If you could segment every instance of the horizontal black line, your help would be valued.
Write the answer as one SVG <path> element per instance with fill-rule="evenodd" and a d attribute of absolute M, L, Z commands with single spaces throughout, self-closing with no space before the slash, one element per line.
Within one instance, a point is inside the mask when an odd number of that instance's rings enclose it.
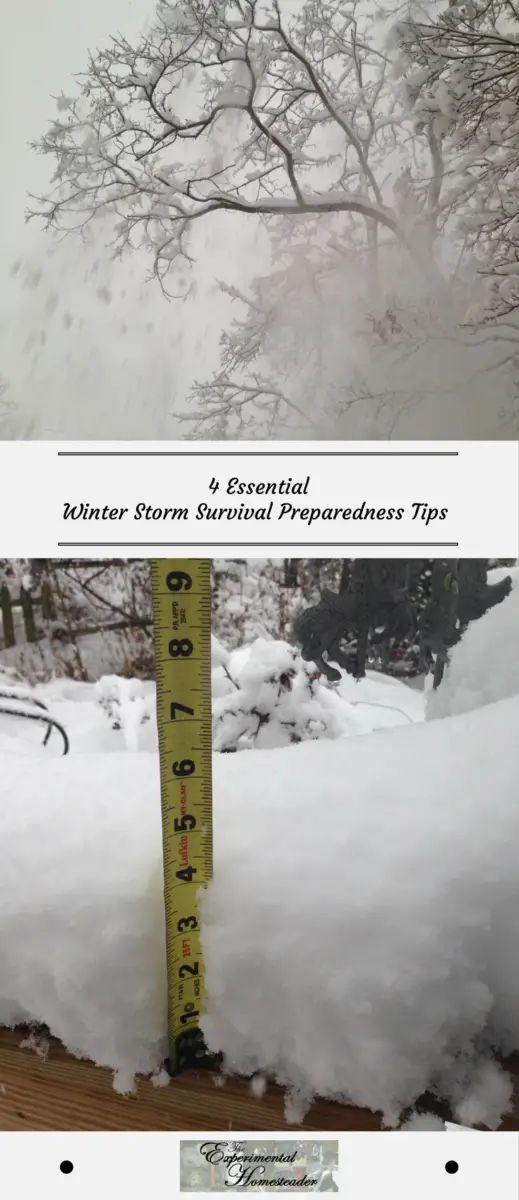
<path fill-rule="evenodd" d="M 138 542 L 111 542 L 107 543 L 93 542 L 58 542 L 58 547 L 136 547 L 145 546 L 186 548 L 211 546 L 212 547 L 227 546 L 231 548 L 242 547 L 315 547 L 319 546 L 334 547 L 366 547 L 458 547 L 460 542 L 425 542 L 421 541 L 413 542 L 342 542 L 336 541 L 330 542 L 318 541 L 314 543 L 297 543 L 288 539 L 282 542 L 241 542 L 236 543 L 227 541 L 217 542 L 155 542 L 148 541 Z"/>
<path fill-rule="evenodd" d="M 59 451 L 57 456 L 92 456 L 103 457 L 126 456 L 174 456 L 241 457 L 265 456 L 270 457 L 319 457 L 323 456 L 356 457 L 392 457 L 396 456 L 413 457 L 458 457 L 460 452 L 454 451 L 345 451 L 202 451 L 142 451 Z"/>

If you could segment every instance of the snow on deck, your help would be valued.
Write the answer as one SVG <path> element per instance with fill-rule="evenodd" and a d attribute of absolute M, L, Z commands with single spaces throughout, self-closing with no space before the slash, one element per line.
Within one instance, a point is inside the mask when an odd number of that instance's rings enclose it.
<path fill-rule="evenodd" d="M 209 1005 L 204 1028 L 211 1046 L 224 1050 L 235 1070 L 270 1072 L 309 1099 L 313 1092 L 383 1109 L 390 1122 L 436 1077 L 448 1093 L 468 1102 L 483 1068 L 470 1043 L 491 1017 L 498 1037 L 518 1045 L 517 933 L 510 918 L 518 906 L 517 853 L 519 810 L 517 803 L 519 699 L 515 698 L 460 717 L 376 733 L 376 748 L 371 736 L 308 743 L 284 749 L 215 756 L 215 876 L 203 905 Z M 166 1018 L 160 812 L 156 755 L 115 753 L 42 760 L 4 757 L 0 785 L 2 836 L 0 840 L 0 1022 L 45 1021 L 70 1050 L 118 1070 L 118 1087 L 127 1088 L 136 1071 L 151 1071 L 163 1059 Z"/>
<path fill-rule="evenodd" d="M 202 1025 L 211 1049 L 223 1050 L 230 1070 L 274 1076 L 289 1089 L 288 1111 L 296 1118 L 315 1093 L 382 1110 L 389 1125 L 430 1086 L 451 1100 L 457 1121 L 496 1127 L 509 1102 L 510 1082 L 489 1048 L 519 1049 L 519 951 L 517 846 L 519 842 L 519 680 L 512 670 L 518 656 L 517 587 L 507 600 L 470 629 L 470 710 L 423 722 L 423 696 L 401 684 L 370 675 L 359 685 L 344 679 L 338 698 L 346 713 L 386 702 L 396 706 L 395 727 L 355 730 L 347 722 L 332 735 L 294 745 L 214 755 L 214 879 L 202 903 L 208 1008 Z M 15 740 L 7 717 L 0 727 L 0 1024 L 45 1022 L 72 1052 L 114 1069 L 117 1089 L 130 1089 L 135 1072 L 153 1072 L 166 1053 L 166 995 L 159 774 L 154 722 L 112 729 L 110 710 L 113 680 L 93 686 L 60 680 L 37 691 L 71 734 L 71 753 L 66 759 L 38 749 L 20 723 Z M 465 680 L 468 661 L 463 641 L 453 652 L 445 689 Z M 125 686 L 126 703 L 152 714 L 150 685 Z M 253 679 L 255 663 L 242 654 L 240 688 Z"/>

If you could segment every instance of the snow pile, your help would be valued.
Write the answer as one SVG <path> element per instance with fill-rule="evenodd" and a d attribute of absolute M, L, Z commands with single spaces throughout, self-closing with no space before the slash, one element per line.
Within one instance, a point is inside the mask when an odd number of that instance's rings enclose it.
<path fill-rule="evenodd" d="M 151 1072 L 166 1055 L 166 1005 L 160 814 L 158 765 L 155 754 L 118 754 L 44 760 L 3 757 L 0 781 L 0 1024 L 11 1025 L 33 1021 L 44 1023 L 74 1053 L 115 1069 L 118 1090 L 130 1089 L 135 1071 Z"/>
<path fill-rule="evenodd" d="M 471 623 L 459 644 L 450 652 L 450 661 L 440 688 L 427 694 L 426 716 L 428 720 L 469 711 L 497 700 L 519 694 L 519 569 L 515 568 L 510 571 L 498 570 L 489 573 L 489 584 L 509 573 L 512 578 L 512 591 L 504 601 L 492 609 L 482 618 Z"/>
<path fill-rule="evenodd" d="M 271 1076 L 288 1088 L 287 1115 L 297 1121 L 316 1093 L 380 1111 L 391 1126 L 431 1088 L 451 1103 L 455 1121 L 496 1128 L 510 1104 L 511 1083 L 494 1055 L 519 1049 L 519 880 L 517 872 L 519 743 L 518 584 L 508 598 L 469 629 L 433 702 L 447 689 L 444 719 L 423 723 L 423 696 L 399 681 L 371 673 L 359 684 L 347 677 L 334 689 L 314 678 L 288 643 L 260 641 L 230 653 L 213 643 L 213 695 L 221 749 L 255 744 L 248 753 L 214 755 L 214 878 L 201 903 L 208 1004 L 202 1027 L 212 1050 L 223 1050 L 227 1069 L 262 1079 Z M 130 1090 L 135 1073 L 157 1071 L 166 1052 L 166 1000 L 160 799 L 153 684 L 107 676 L 95 685 L 59 679 L 34 691 L 69 732 L 72 752 L 62 759 L 42 748 L 40 728 L 36 756 L 11 734 L 14 717 L 0 718 L 0 1024 L 45 1023 L 69 1050 L 115 1070 L 118 1090 Z M 401 725 L 371 732 L 375 722 Z M 414 1116 L 406 1128 L 425 1127 Z M 255 712 L 256 735 L 246 723 Z"/>
<path fill-rule="evenodd" d="M 291 1089 L 290 1106 L 295 1116 L 316 1092 L 382 1110 L 389 1124 L 431 1084 L 452 1100 L 456 1119 L 496 1125 L 508 1104 L 510 1085 L 486 1048 L 486 1036 L 506 1049 L 519 1045 L 519 955 L 517 851 L 519 815 L 517 802 L 519 697 L 459 717 L 330 742 L 320 741 L 284 749 L 215 756 L 215 875 L 202 907 L 209 1002 L 203 1028 L 212 1047 L 224 1050 L 230 1070 L 275 1076 Z M 116 1087 L 129 1088 L 135 1072 L 157 1069 L 165 1052 L 166 1012 L 159 780 L 156 754 L 128 752 L 31 760 L 4 755 L 0 777 L 0 1023 L 45 1022 L 70 1050 L 116 1070 Z"/>
<path fill-rule="evenodd" d="M 400 1132 L 446 1132 L 445 1123 L 439 1118 L 431 1114 L 423 1113 L 413 1113 L 409 1119 L 400 1127 Z"/>
<path fill-rule="evenodd" d="M 215 877 L 202 906 L 209 1003 L 203 1027 L 211 1048 L 224 1050 L 230 1068 L 245 1073 L 263 1072 L 294 1089 L 302 1104 L 318 1093 L 381 1110 L 390 1124 L 431 1085 L 451 1100 L 457 1119 L 466 1124 L 468 1116 L 495 1126 L 508 1104 L 510 1085 L 485 1048 L 487 1036 L 506 1049 L 519 1045 L 519 954 L 517 850 L 519 811 L 517 803 L 519 697 L 446 721 L 393 730 L 365 737 L 216 759 Z"/>

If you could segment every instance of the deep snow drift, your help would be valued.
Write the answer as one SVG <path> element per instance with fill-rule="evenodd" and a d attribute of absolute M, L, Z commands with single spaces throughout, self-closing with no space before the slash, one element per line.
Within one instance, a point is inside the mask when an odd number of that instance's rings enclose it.
<path fill-rule="evenodd" d="M 471 710 L 496 700 L 519 694 L 519 568 L 508 570 L 500 569 L 489 573 L 489 582 L 494 582 L 508 574 L 512 577 L 512 590 L 506 601 L 489 611 L 483 619 L 471 623 L 461 642 L 451 652 L 449 665 L 441 686 L 436 692 L 430 692 L 427 698 L 426 712 L 427 720 Z"/>
<path fill-rule="evenodd" d="M 71 1051 L 122 1072 L 116 1083 L 123 1090 L 131 1087 L 135 1071 L 151 1072 L 163 1059 L 166 1046 L 166 995 L 164 971 L 164 932 L 158 763 L 154 754 L 118 754 L 29 761 L 10 755 L 3 758 L 0 788 L 1 833 L 0 844 L 0 1023 L 9 1025 L 32 1021 L 46 1023 Z"/>
<path fill-rule="evenodd" d="M 519 899 L 516 846 L 519 832 L 517 797 L 519 698 L 445 721 L 285 749 L 215 756 L 215 877 L 203 904 L 209 1008 L 203 1025 L 211 1046 L 223 1049 L 233 1070 L 271 1072 L 308 1100 L 314 1091 L 382 1109 L 390 1122 L 433 1081 L 457 1103 L 457 1116 L 495 1123 L 507 1103 L 508 1087 L 474 1050 L 473 1039 L 489 1023 L 504 1045 L 519 1045 L 519 934 L 514 917 Z M 1 776 L 0 903 L 0 1022 L 45 1021 L 71 1050 L 117 1069 L 119 1087 L 128 1087 L 134 1072 L 158 1068 L 164 1051 L 165 1005 L 160 826 L 156 756 L 146 753 L 80 756 L 31 762 L 6 755 Z"/>
<path fill-rule="evenodd" d="M 209 1009 L 203 1025 L 210 1046 L 222 1048 L 236 1071 L 262 1070 L 297 1088 L 306 1101 L 315 1092 L 382 1109 L 391 1122 L 433 1082 L 452 1100 L 459 1119 L 494 1123 L 506 1104 L 508 1087 L 473 1046 L 489 1022 L 497 1042 L 519 1046 L 519 965 L 519 928 L 514 920 L 519 900 L 517 865 L 519 810 L 517 803 L 519 697 L 460 717 L 333 743 L 308 743 L 296 749 L 255 753 L 252 774 L 248 754 L 220 757 L 215 764 L 217 805 L 215 878 L 203 906 Z"/>
<path fill-rule="evenodd" d="M 519 688 L 511 661 L 518 656 L 516 589 L 505 602 L 468 630 L 472 640 L 470 710 L 423 723 L 422 697 L 401 683 L 370 677 L 359 686 L 345 679 L 333 711 L 346 719 L 315 742 L 214 756 L 214 879 L 202 903 L 209 1003 L 203 1026 L 210 1047 L 224 1051 L 228 1070 L 276 1076 L 289 1090 L 288 1111 L 295 1119 L 316 1092 L 380 1110 L 390 1125 L 429 1087 L 451 1100 L 457 1121 L 496 1127 L 509 1104 L 510 1081 L 495 1061 L 495 1050 L 519 1048 L 519 878 L 517 874 L 519 742 Z M 0 724 L 0 1024 L 45 1022 L 70 1050 L 114 1069 L 118 1089 L 130 1089 L 134 1073 L 158 1070 L 166 1051 L 166 995 L 159 784 L 152 686 L 107 679 L 96 686 L 59 681 L 39 690 L 71 736 L 71 754 L 65 758 L 11 737 L 12 717 Z M 221 700 L 252 687 L 260 703 L 266 676 L 249 648 L 218 664 Z M 445 685 L 466 677 L 469 661 L 463 643 L 455 649 Z M 393 720 L 401 725 L 369 732 L 368 720 Z M 352 714 L 357 713 L 362 736 L 355 736 Z M 286 652 L 271 650 L 279 668 Z M 225 668 L 236 681 L 226 691 Z M 494 672 L 491 695 L 485 681 Z"/>

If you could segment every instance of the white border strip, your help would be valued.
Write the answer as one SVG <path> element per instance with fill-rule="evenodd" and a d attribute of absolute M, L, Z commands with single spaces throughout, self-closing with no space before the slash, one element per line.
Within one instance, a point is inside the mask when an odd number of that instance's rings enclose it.
<path fill-rule="evenodd" d="M 179 1193 L 179 1143 L 181 1139 L 218 1142 L 248 1140 L 339 1140 L 339 1196 L 352 1200 L 465 1200 L 488 1200 L 495 1195 L 500 1200 L 516 1200 L 519 1193 L 519 1133 L 474 1133 L 473 1139 L 465 1139 L 461 1132 L 453 1134 L 448 1142 L 432 1133 L 418 1133 L 403 1139 L 398 1132 L 340 1133 L 295 1130 L 261 1133 L 187 1131 L 183 1133 L 86 1132 L 0 1133 L 0 1178 L 3 1194 L 21 1200 L 33 1200 L 36 1194 L 54 1200 L 56 1196 L 79 1200 L 124 1196 L 126 1200 L 143 1200 L 144 1195 L 193 1196 L 219 1195 L 223 1193 Z M 60 1162 L 73 1162 L 73 1172 L 64 1175 L 60 1170 Z M 446 1162 L 456 1162 L 459 1168 L 454 1175 L 446 1171 Z"/>
<path fill-rule="evenodd" d="M 42 557 L 165 556 L 173 550 L 204 556 L 277 557 L 304 552 L 314 557 L 346 556 L 517 558 L 519 550 L 519 445 L 513 442 L 397 443 L 140 443 L 0 442 L 0 504 L 10 519 L 3 522 L 1 551 L 4 557 Z"/>

